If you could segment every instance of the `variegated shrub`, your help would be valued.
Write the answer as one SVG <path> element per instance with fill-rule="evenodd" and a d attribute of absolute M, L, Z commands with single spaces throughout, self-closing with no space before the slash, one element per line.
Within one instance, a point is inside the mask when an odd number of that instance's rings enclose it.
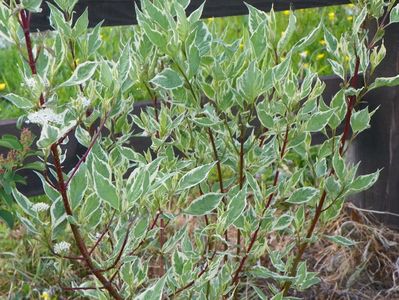
<path fill-rule="evenodd" d="M 6 94 L 4 98 L 27 112 L 20 122 L 37 123 L 42 129 L 37 143 L 47 170 L 38 174 L 43 182 L 47 203 L 36 205 L 14 188 L 12 192 L 18 206 L 18 218 L 34 238 L 41 240 L 60 263 L 55 265 L 61 274 L 59 293 L 103 299 L 189 299 L 260 298 L 285 299 L 295 291 L 305 290 L 318 283 L 317 273 L 309 272 L 303 254 L 316 240 L 325 238 L 349 246 L 352 241 L 340 236 L 323 236 L 323 228 L 337 217 L 347 196 L 370 188 L 377 179 L 379 171 L 368 175 L 357 175 L 357 166 L 344 160 L 349 141 L 368 128 L 372 113 L 367 108 L 357 109 L 357 105 L 368 92 L 381 86 L 392 86 L 399 83 L 399 77 L 373 79 L 373 73 L 386 53 L 382 40 L 385 28 L 392 22 L 399 22 L 399 8 L 390 1 L 377 0 L 356 2 L 359 13 L 344 35 L 337 37 L 324 28 L 323 22 L 305 37 L 297 41 L 292 41 L 296 26 L 295 12 L 291 12 L 287 29 L 281 34 L 276 31 L 275 12 L 265 13 L 247 4 L 249 12 L 247 28 L 240 39 L 229 45 L 201 20 L 203 5 L 187 16 L 188 0 L 142 0 L 140 8 L 135 7 L 139 26 L 132 27 L 130 40 L 121 40 L 119 57 L 106 59 L 98 53 L 103 44 L 99 32 L 100 25 L 88 30 L 88 11 L 74 17 L 73 9 L 77 0 L 54 0 L 55 4 L 49 4 L 54 38 L 33 40 L 29 31 L 31 14 L 40 10 L 41 0 L 12 1 L 0 5 L 0 33 L 20 49 L 22 58 L 19 66 L 26 88 L 24 95 Z M 321 33 L 324 37 L 334 73 L 342 79 L 341 88 L 332 99 L 322 99 L 325 83 L 309 68 L 302 79 L 291 60 L 303 52 Z M 72 134 L 87 150 L 71 171 L 64 170 L 65 148 Z M 133 135 L 151 137 L 151 150 L 140 154 L 128 142 Z M 136 115 L 132 113 L 136 95 L 143 95 L 152 100 L 153 105 Z M 368 32 L 366 22 L 377 22 L 378 26 L 375 36 Z M 312 141 L 315 133 L 325 137 L 321 145 Z M 270 236 L 286 245 L 283 249 L 270 242 Z M 62 276 L 63 270 L 73 271 L 73 276 Z M 65 100 L 65 89 L 73 96 Z"/>

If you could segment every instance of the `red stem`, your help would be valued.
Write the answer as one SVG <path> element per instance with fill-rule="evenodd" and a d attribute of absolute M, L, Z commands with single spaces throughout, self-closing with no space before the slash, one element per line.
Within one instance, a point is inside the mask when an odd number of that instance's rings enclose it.
<path fill-rule="evenodd" d="M 116 259 L 115 260 L 113 264 L 106 268 L 99 271 L 104 272 L 105 272 L 110 270 L 114 268 L 119 262 L 122 257 L 123 252 L 125 249 L 127 245 L 129 235 L 132 224 L 131 222 L 130 222 L 127 229 L 123 243 L 121 248 Z"/>
<path fill-rule="evenodd" d="M 233 285 L 237 285 L 239 282 L 240 277 L 239 276 L 243 269 L 250 252 L 252 249 L 257 238 L 262 224 L 262 219 L 259 223 L 257 228 L 253 234 L 251 238 L 250 243 L 247 248 L 245 254 L 242 258 L 238 267 L 233 277 L 232 281 Z M 280 157 L 282 160 L 286 152 L 286 148 L 288 144 L 288 142 L 289 126 L 287 124 L 283 145 L 280 153 Z M 263 209 L 262 215 L 265 215 L 264 214 L 271 204 L 272 198 L 273 200 L 274 193 L 272 193 L 269 197 L 268 201 L 265 206 L 264 211 Z M 280 172 L 277 170 L 274 178 L 273 187 L 277 186 L 277 184 Z"/>
<path fill-rule="evenodd" d="M 107 290 L 111 296 L 118 300 L 122 298 L 114 287 L 102 274 L 99 270 L 97 270 L 90 256 L 82 236 L 77 225 L 70 223 L 71 229 L 78 248 L 88 268 L 97 278 Z M 73 217 L 72 209 L 69 203 L 67 192 L 67 186 L 65 183 L 63 175 L 62 167 L 56 143 L 51 146 L 51 152 L 54 158 L 54 165 L 58 180 L 58 191 L 60 192 L 66 213 L 68 216 Z M 24 32 L 30 67 L 33 76 L 36 74 L 36 61 L 33 55 L 32 46 L 29 29 L 30 25 L 30 14 L 27 15 L 26 11 L 21 10 L 20 15 L 20 23 Z M 39 100 L 40 106 L 45 103 L 43 94 L 41 95 Z"/>
<path fill-rule="evenodd" d="M 83 238 L 76 224 L 70 223 L 71 229 L 78 248 L 83 257 L 86 264 L 89 269 L 97 278 L 100 281 L 110 294 L 112 296 L 116 299 L 123 299 L 119 294 L 115 288 L 103 275 L 100 270 L 96 269 L 94 264 L 88 251 Z M 68 216 L 73 217 L 73 213 L 68 199 L 66 185 L 63 176 L 62 169 L 57 148 L 55 144 L 51 146 L 51 151 L 53 155 L 54 159 L 54 164 L 56 171 L 58 179 L 59 190 L 61 194 L 65 210 Z"/>
<path fill-rule="evenodd" d="M 32 75 L 36 75 L 37 74 L 36 63 L 36 59 L 34 58 L 32 44 L 30 33 L 30 24 L 31 12 L 27 13 L 25 10 L 21 10 L 19 16 L 20 14 L 20 24 L 23 30 L 28 56 L 28 61 L 31 71 Z M 44 106 L 45 102 L 43 94 L 41 94 L 39 100 L 40 106 Z"/>
<path fill-rule="evenodd" d="M 160 249 L 162 249 L 165 241 L 164 232 L 164 220 L 161 216 L 160 220 L 160 224 L 159 227 L 160 233 L 159 237 Z M 163 276 L 165 272 L 165 268 L 163 259 L 163 255 L 161 254 L 159 258 L 160 268 L 161 272 L 160 276 L 162 277 Z"/>
<path fill-rule="evenodd" d="M 339 153 L 342 157 L 344 149 L 346 140 L 349 134 L 350 128 L 350 122 L 354 107 L 356 103 L 356 96 L 350 96 L 348 100 L 348 106 L 345 118 L 345 124 L 343 132 L 340 143 Z M 356 55 L 356 62 L 354 74 L 350 81 L 350 85 L 352 88 L 356 88 L 358 84 L 360 62 L 360 58 Z"/>
<path fill-rule="evenodd" d="M 209 261 L 207 261 L 206 266 L 203 267 L 201 271 L 197 274 L 197 278 L 188 283 L 187 285 L 177 290 L 171 295 L 167 298 L 173 298 L 171 297 L 175 296 L 183 291 L 187 289 L 193 285 L 194 285 L 195 281 L 199 279 L 207 270 L 209 266 Z M 216 252 L 216 250 L 215 249 L 210 259 L 211 262 L 215 256 Z"/>
<path fill-rule="evenodd" d="M 350 96 L 348 100 L 348 106 L 345 119 L 345 124 L 343 133 L 340 142 L 339 155 L 343 156 L 345 145 L 346 140 L 349 134 L 350 126 L 350 122 L 354 107 L 356 103 L 356 96 Z M 314 217 L 307 232 L 306 239 L 310 239 L 314 232 L 316 226 L 324 210 L 323 209 L 327 194 L 326 190 L 324 190 L 317 205 Z M 297 255 L 295 256 L 291 270 L 288 276 L 296 276 L 297 268 L 308 245 L 307 240 L 299 246 Z M 356 88 L 358 84 L 360 60 L 358 56 L 356 56 L 356 61 L 354 73 L 350 81 L 350 85 L 352 88 Z M 282 290 L 284 296 L 289 292 L 288 291 L 292 284 L 290 281 L 284 283 Z M 334 175 L 334 170 L 332 169 L 329 176 Z"/>
<path fill-rule="evenodd" d="M 240 191 L 243 187 L 244 181 L 244 140 L 245 131 L 244 124 L 241 124 L 240 146 L 239 165 L 239 185 Z M 236 247 L 237 245 L 236 255 L 238 256 L 240 255 L 241 245 L 241 233 L 240 229 L 237 229 L 237 236 Z M 240 118 L 240 123 L 241 121 L 241 116 Z"/>
<path fill-rule="evenodd" d="M 93 137 L 91 142 L 89 146 L 84 154 L 75 166 L 72 171 L 71 174 L 66 182 L 66 186 L 68 186 L 70 182 L 79 169 L 80 165 L 84 162 L 85 162 L 87 158 L 95 144 L 100 135 L 103 128 L 108 117 L 109 113 L 107 113 L 101 123 L 97 130 L 96 134 Z"/>
<path fill-rule="evenodd" d="M 96 242 L 89 252 L 90 256 L 93 253 L 96 248 L 100 243 L 103 238 L 107 232 L 108 232 L 112 222 L 115 215 L 115 211 L 114 211 L 109 222 L 108 223 L 105 229 L 97 240 Z"/>

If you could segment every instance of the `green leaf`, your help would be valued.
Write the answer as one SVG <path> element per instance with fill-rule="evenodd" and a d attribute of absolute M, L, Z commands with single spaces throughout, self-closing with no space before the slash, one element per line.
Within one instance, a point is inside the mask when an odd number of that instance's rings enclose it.
<path fill-rule="evenodd" d="M 390 13 L 390 23 L 395 23 L 399 22 L 399 4 L 398 4 L 394 7 L 393 7 Z"/>
<path fill-rule="evenodd" d="M 296 22 L 297 20 L 295 14 L 291 11 L 290 13 L 289 22 L 287 27 L 279 41 L 277 47 L 277 52 L 280 56 L 285 50 L 286 52 L 286 47 L 287 45 L 290 41 L 295 31 L 296 27 Z"/>
<path fill-rule="evenodd" d="M 14 218 L 12 213 L 6 210 L 2 209 L 0 209 L 0 217 L 7 225 L 10 229 L 13 229 L 14 223 Z"/>
<path fill-rule="evenodd" d="M 330 31 L 329 32 L 326 26 L 324 26 L 324 38 L 326 42 L 327 50 L 329 53 L 334 54 L 338 47 L 338 40 L 334 37 L 336 36 L 332 35 Z"/>
<path fill-rule="evenodd" d="M 225 227 L 226 228 L 235 222 L 242 214 L 243 213 L 247 203 L 247 187 L 244 187 L 243 189 L 238 192 L 235 196 L 231 198 L 225 213 L 226 216 L 224 225 Z"/>
<path fill-rule="evenodd" d="M 49 147 L 56 142 L 59 138 L 60 132 L 58 128 L 54 126 L 52 126 L 47 123 L 46 122 L 42 128 L 42 129 L 40 137 L 37 143 L 38 148 L 44 149 Z"/>
<path fill-rule="evenodd" d="M 79 168 L 79 169 L 71 180 L 68 190 L 69 197 L 71 204 L 73 210 L 77 208 L 80 205 L 85 193 L 88 186 L 87 169 L 86 164 L 82 164 Z"/>
<path fill-rule="evenodd" d="M 382 77 L 375 79 L 375 80 L 369 87 L 369 91 L 380 87 L 391 87 L 399 85 L 399 75 L 398 75 L 394 77 Z"/>
<path fill-rule="evenodd" d="M 262 73 L 257 67 L 254 62 L 251 62 L 248 67 L 244 72 L 237 80 L 237 87 L 240 92 L 242 97 L 249 103 L 253 103 L 262 91 L 263 87 Z"/>
<path fill-rule="evenodd" d="M 22 5 L 23 7 L 31 12 L 37 13 L 41 12 L 41 8 L 42 0 L 22 0 Z"/>
<path fill-rule="evenodd" d="M 50 3 L 47 3 L 50 9 L 50 25 L 61 34 L 67 36 L 65 37 L 71 38 L 72 36 L 72 30 L 70 26 L 70 23 L 66 21 L 62 12 L 57 7 Z"/>
<path fill-rule="evenodd" d="M 319 31 L 321 30 L 323 24 L 321 21 L 318 26 L 310 33 L 296 43 L 293 47 L 294 50 L 297 51 L 301 51 L 311 44 L 316 40 L 319 35 Z"/>
<path fill-rule="evenodd" d="M 278 65 L 272 68 L 272 77 L 274 81 L 279 81 L 283 79 L 287 74 L 290 68 L 291 64 L 291 62 L 292 52 L 290 51 L 287 55 L 284 61 L 282 62 Z"/>
<path fill-rule="evenodd" d="M 256 29 L 252 34 L 250 38 L 250 41 L 254 52 L 258 60 L 259 60 L 263 57 L 266 52 L 265 50 L 267 47 L 267 41 L 266 43 L 267 36 L 265 31 L 267 27 L 265 19 L 264 21 L 258 25 Z"/>
<path fill-rule="evenodd" d="M 134 204 L 149 188 L 150 182 L 150 174 L 147 170 L 137 169 L 136 168 L 137 171 L 132 172 L 128 179 L 127 184 L 128 193 L 127 194 L 127 200 L 128 200 L 130 204 Z"/>
<path fill-rule="evenodd" d="M 378 179 L 381 170 L 377 170 L 377 171 L 371 174 L 359 176 L 349 185 L 349 189 L 352 191 L 356 192 L 360 192 L 369 189 Z"/>
<path fill-rule="evenodd" d="M 185 213 L 191 215 L 200 216 L 205 215 L 213 211 L 219 204 L 222 198 L 223 198 L 223 194 L 219 193 L 209 193 L 201 196 L 193 201 L 185 211 Z"/>
<path fill-rule="evenodd" d="M 193 43 L 188 47 L 187 51 L 188 57 L 187 56 L 188 62 L 188 78 L 190 79 L 198 73 L 198 68 L 199 70 L 201 60 L 199 48 L 195 45 L 195 41 L 193 41 Z"/>
<path fill-rule="evenodd" d="M 135 296 L 135 300 L 162 300 L 162 295 L 166 280 L 167 277 L 165 275 L 163 278 L 157 281 L 157 283 L 152 286 L 136 297 Z"/>
<path fill-rule="evenodd" d="M 156 30 L 157 29 L 153 30 L 153 26 L 151 26 L 146 22 L 142 22 L 141 25 L 141 27 L 144 31 L 149 40 L 157 47 L 160 49 L 165 50 L 167 50 L 165 48 L 167 45 L 167 39 L 164 34 Z"/>
<path fill-rule="evenodd" d="M 60 196 L 56 201 L 53 202 L 50 208 L 52 236 L 55 237 L 60 234 L 62 234 L 65 228 L 67 217 L 63 203 L 63 202 Z"/>
<path fill-rule="evenodd" d="M 79 85 L 84 83 L 91 78 L 94 74 L 98 65 L 97 62 L 88 61 L 79 65 L 68 80 L 60 85 L 59 87 L 65 87 Z"/>
<path fill-rule="evenodd" d="M 14 198 L 17 203 L 21 208 L 24 212 L 32 217 L 36 218 L 36 214 L 32 209 L 32 205 L 31 201 L 16 189 L 15 188 L 12 190 L 12 194 Z"/>
<path fill-rule="evenodd" d="M 25 98 L 12 93 L 3 96 L 5 99 L 9 101 L 18 108 L 25 110 L 26 110 L 30 109 L 34 107 L 34 105 L 32 102 Z"/>
<path fill-rule="evenodd" d="M 190 171 L 185 174 L 180 180 L 178 184 L 179 190 L 182 190 L 190 188 L 197 185 L 207 178 L 209 173 L 216 163 L 217 162 L 212 163 L 197 167 Z"/>
<path fill-rule="evenodd" d="M 335 153 L 335 154 L 332 161 L 334 170 L 340 180 L 344 180 L 345 178 L 345 163 L 341 156 L 337 153 Z"/>
<path fill-rule="evenodd" d="M 0 147 L 2 147 L 10 149 L 19 151 L 23 150 L 23 146 L 20 142 L 17 137 L 16 137 L 12 135 L 6 134 L 2 136 L 0 140 Z"/>
<path fill-rule="evenodd" d="M 328 123 L 333 113 L 333 110 L 330 110 L 322 112 L 317 112 L 311 116 L 307 124 L 306 130 L 310 132 L 318 132 L 322 130 Z"/>
<path fill-rule="evenodd" d="M 88 9 L 86 8 L 85 10 L 78 19 L 75 24 L 74 29 L 74 34 L 77 36 L 75 37 L 79 37 L 85 33 L 87 29 L 89 24 L 88 13 Z"/>
<path fill-rule="evenodd" d="M 302 204 L 308 202 L 318 194 L 319 190 L 311 187 L 304 187 L 297 189 L 289 198 L 286 202 L 294 204 Z"/>
<path fill-rule="evenodd" d="M 294 218 L 291 216 L 287 214 L 283 214 L 275 221 L 272 228 L 274 229 L 272 230 L 278 231 L 282 230 L 290 226 Z"/>
<path fill-rule="evenodd" d="M 21 169 L 27 169 L 34 170 L 43 171 L 45 170 L 45 166 L 43 162 L 39 161 L 37 161 L 35 162 L 27 163 L 22 166 Z"/>
<path fill-rule="evenodd" d="M 265 279 L 272 278 L 278 281 L 282 281 L 291 280 L 295 277 L 293 277 L 282 275 L 281 275 L 278 273 L 272 271 L 265 267 L 259 265 L 254 267 L 250 270 L 250 271 L 252 275 L 259 278 L 263 278 Z"/>
<path fill-rule="evenodd" d="M 354 112 L 352 116 L 350 121 L 351 125 L 353 131 L 357 133 L 361 132 L 370 127 L 370 114 L 367 107 L 359 111 Z"/>
<path fill-rule="evenodd" d="M 352 240 L 342 236 L 326 236 L 328 235 L 324 236 L 329 240 L 337 244 L 344 246 L 352 246 L 356 244 L 356 242 L 352 241 Z"/>
<path fill-rule="evenodd" d="M 274 125 L 274 120 L 271 114 L 267 113 L 265 109 L 261 108 L 259 104 L 257 107 L 257 113 L 259 120 L 264 127 L 268 129 L 272 128 Z"/>
<path fill-rule="evenodd" d="M 117 210 L 119 210 L 120 209 L 119 204 L 119 198 L 117 193 L 116 188 L 112 183 L 112 182 L 96 171 L 95 170 L 93 174 L 94 186 L 95 190 L 100 199 L 107 203 L 113 208 Z"/>
<path fill-rule="evenodd" d="M 339 192 L 341 187 L 340 186 L 339 182 L 332 177 L 334 176 L 329 176 L 331 177 L 328 177 L 325 183 L 326 190 L 329 195 L 335 195 Z"/>
<path fill-rule="evenodd" d="M 283 292 L 281 292 L 277 294 L 272 297 L 271 300 L 282 300 L 284 299 L 284 295 Z"/>
<path fill-rule="evenodd" d="M 151 81 L 151 82 L 157 86 L 161 87 L 168 90 L 172 90 L 183 86 L 183 82 L 181 78 L 177 72 L 169 68 L 166 68 L 160 73 L 155 76 Z"/>
<path fill-rule="evenodd" d="M 353 31 L 356 35 L 359 32 L 361 27 L 367 16 L 368 11 L 366 5 L 362 10 L 357 16 L 353 24 Z"/>

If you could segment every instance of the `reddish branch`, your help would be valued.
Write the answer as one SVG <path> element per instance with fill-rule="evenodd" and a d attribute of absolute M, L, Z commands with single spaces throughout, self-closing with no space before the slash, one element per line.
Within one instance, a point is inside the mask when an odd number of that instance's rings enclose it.
<path fill-rule="evenodd" d="M 70 223 L 71 229 L 78 248 L 82 256 L 85 263 L 92 274 L 94 274 L 111 296 L 118 300 L 122 298 L 114 287 L 95 266 L 88 251 L 82 236 L 77 225 Z M 54 158 L 54 166 L 56 171 L 58 183 L 58 191 L 60 192 L 66 213 L 69 217 L 73 218 L 73 212 L 68 199 L 67 190 L 67 186 L 65 182 L 57 146 L 57 144 L 53 144 L 51 147 L 51 152 Z M 30 35 L 30 13 L 28 13 L 24 10 L 20 10 L 20 23 L 24 33 L 30 68 L 33 75 L 37 74 L 36 67 L 36 61 L 33 54 L 32 45 Z M 41 106 L 45 104 L 44 96 L 41 94 L 39 101 Z"/>
<path fill-rule="evenodd" d="M 130 222 L 127 229 L 123 243 L 121 248 L 114 262 L 108 267 L 99 271 L 104 272 L 105 272 L 115 268 L 120 261 L 122 257 L 122 255 L 127 245 L 128 240 L 130 231 L 132 224 L 132 222 Z"/>
<path fill-rule="evenodd" d="M 114 211 L 106 227 L 100 236 L 97 240 L 96 242 L 89 252 L 90 256 L 91 255 L 104 237 L 105 235 L 109 230 L 115 215 L 115 211 Z"/>
<path fill-rule="evenodd" d="M 354 107 L 356 103 L 356 97 L 357 96 L 354 95 L 350 96 L 347 103 L 348 105 L 346 114 L 345 119 L 345 123 L 343 132 L 340 143 L 339 153 L 342 157 L 343 154 L 345 143 L 350 131 L 350 122 Z M 350 86 L 354 88 L 358 86 L 359 71 L 360 63 L 360 59 L 357 55 L 356 57 L 356 61 L 354 75 L 351 79 L 350 82 Z"/>
<path fill-rule="evenodd" d="M 66 186 L 68 186 L 70 182 L 75 175 L 79 169 L 80 165 L 85 162 L 87 158 L 95 144 L 100 135 L 103 128 L 109 115 L 109 113 L 107 113 L 100 124 L 95 135 L 94 135 L 90 144 L 83 156 L 80 159 L 73 169 L 71 173 L 71 174 L 66 182 Z"/>
<path fill-rule="evenodd" d="M 241 121 L 241 115 L 240 118 L 241 127 L 240 142 L 239 162 L 239 185 L 240 191 L 243 187 L 244 181 L 244 145 L 245 139 L 244 141 L 245 132 L 245 128 Z M 240 255 L 241 241 L 241 233 L 240 229 L 237 229 L 237 249 L 236 253 L 238 257 Z"/>
<path fill-rule="evenodd" d="M 70 226 L 75 240 L 78 248 L 83 257 L 86 264 L 89 269 L 97 278 L 103 285 L 112 296 L 116 299 L 123 299 L 119 294 L 115 288 L 103 275 L 100 270 L 96 268 L 93 262 L 77 225 L 70 223 Z M 67 190 L 62 171 L 62 167 L 60 161 L 58 152 L 56 144 L 51 146 L 51 151 L 54 158 L 54 164 L 56 171 L 58 180 L 59 190 L 60 191 L 65 210 L 67 215 L 73 218 L 73 212 L 68 200 Z"/>
<path fill-rule="evenodd" d="M 214 136 L 211 129 L 209 127 L 208 129 L 208 134 L 211 144 L 214 158 L 216 162 L 218 180 L 219 184 L 220 193 L 224 193 L 224 189 L 223 176 L 222 172 L 221 163 L 218 153 L 215 141 Z M 228 248 L 228 244 L 227 244 L 229 240 L 227 230 L 224 233 L 224 237 L 227 243 L 224 244 L 224 250 L 226 251 Z M 223 198 L 223 202 L 226 206 L 226 200 L 227 199 Z"/>
<path fill-rule="evenodd" d="M 294 259 L 289 276 L 296 276 L 298 264 L 299 264 L 301 260 L 303 255 L 306 250 L 309 243 L 308 241 L 312 236 L 323 211 L 325 211 L 323 208 L 327 195 L 326 190 L 323 190 L 316 209 L 315 214 L 313 218 L 309 228 L 307 232 L 305 241 L 299 246 L 297 254 Z M 344 130 L 340 141 L 339 154 L 343 157 L 346 140 L 348 138 L 350 129 L 350 122 L 355 104 L 356 104 L 356 96 L 350 96 L 348 100 L 348 105 L 345 120 Z M 350 86 L 353 88 L 357 88 L 358 83 L 359 73 L 360 60 L 358 56 L 356 56 L 356 61 L 354 73 L 350 81 Z M 292 284 L 290 281 L 286 281 L 283 286 L 282 291 L 285 296 L 288 292 L 288 291 Z M 334 175 L 334 170 L 332 169 L 329 176 Z"/>
<path fill-rule="evenodd" d="M 35 59 L 33 52 L 32 43 L 30 33 L 30 27 L 31 13 L 26 11 L 27 10 L 21 10 L 19 14 L 20 17 L 19 22 L 23 30 L 28 56 L 28 60 L 29 66 L 31 70 L 32 75 L 36 75 L 37 73 L 36 64 L 37 56 Z M 43 94 L 41 94 L 39 100 L 40 106 L 44 106 L 45 102 Z"/>
<path fill-rule="evenodd" d="M 245 263 L 248 258 L 251 251 L 257 239 L 263 220 L 260 220 L 260 221 L 255 231 L 252 235 L 250 242 L 246 250 L 245 254 L 241 259 L 240 263 L 233 276 L 233 277 L 232 281 L 233 285 L 237 285 L 239 282 L 240 278 L 240 274 L 242 271 L 244 267 Z M 280 151 L 280 158 L 283 159 L 285 154 L 286 154 L 286 149 L 288 144 L 289 126 L 287 125 L 284 139 L 283 144 Z M 262 217 L 263 216 L 271 204 L 271 202 L 275 193 L 273 192 L 269 197 L 269 198 L 262 213 Z M 278 179 L 280 174 L 278 168 L 277 170 L 274 178 L 273 187 L 277 186 Z"/>
<path fill-rule="evenodd" d="M 171 298 L 175 296 L 185 290 L 189 288 L 193 285 L 195 284 L 196 280 L 197 280 L 206 272 L 209 267 L 209 261 L 211 261 L 212 261 L 216 254 L 216 250 L 215 249 L 210 259 L 207 261 L 205 266 L 203 266 L 201 271 L 197 274 L 197 278 L 193 280 L 183 287 L 177 290 L 171 295 L 167 298 Z"/>

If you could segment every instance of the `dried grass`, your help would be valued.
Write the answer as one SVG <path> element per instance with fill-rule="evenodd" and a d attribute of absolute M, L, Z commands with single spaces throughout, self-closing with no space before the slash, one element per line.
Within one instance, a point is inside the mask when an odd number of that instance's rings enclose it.
<path fill-rule="evenodd" d="M 353 203 L 346 203 L 342 215 L 325 230 L 327 235 L 341 235 L 351 239 L 357 243 L 353 246 L 347 247 L 340 246 L 324 240 L 312 245 L 306 253 L 306 258 L 309 262 L 309 267 L 314 271 L 318 272 L 322 282 L 316 287 L 302 295 L 306 299 L 378 299 L 399 299 L 399 232 L 388 228 L 377 221 L 372 214 L 359 210 Z"/>

